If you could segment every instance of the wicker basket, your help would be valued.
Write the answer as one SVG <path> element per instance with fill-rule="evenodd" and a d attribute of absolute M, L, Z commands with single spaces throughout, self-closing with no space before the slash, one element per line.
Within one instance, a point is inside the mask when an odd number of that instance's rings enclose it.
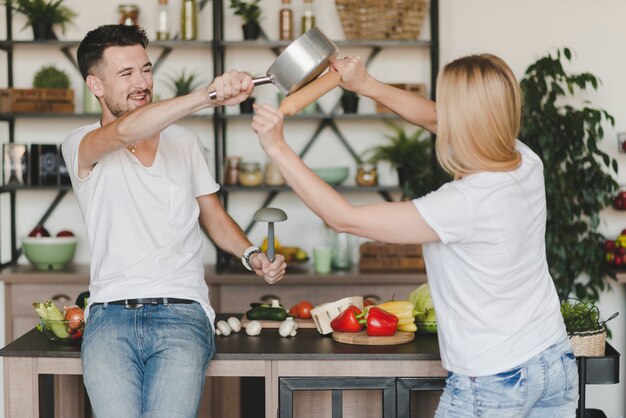
<path fill-rule="evenodd" d="M 401 40 L 418 39 L 428 9 L 429 1 L 425 0 L 335 0 L 336 6 L 345 35 L 347 39 L 392 39 Z"/>
<path fill-rule="evenodd" d="M 590 357 L 605 356 L 606 329 L 576 333 L 570 334 L 570 339 L 573 349 L 574 354 L 577 358 L 581 356 Z"/>

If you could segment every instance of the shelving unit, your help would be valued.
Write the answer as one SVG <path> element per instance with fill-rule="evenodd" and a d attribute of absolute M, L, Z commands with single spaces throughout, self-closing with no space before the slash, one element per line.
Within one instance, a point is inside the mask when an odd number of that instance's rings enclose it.
<path fill-rule="evenodd" d="M 340 49 L 347 47 L 363 47 L 371 49 L 369 55 L 365 60 L 365 66 L 369 65 L 383 49 L 400 48 L 429 49 L 430 55 L 430 83 L 431 99 L 435 98 L 436 79 L 439 68 L 438 0 L 430 0 L 430 40 L 344 40 L 334 41 Z M 357 163 L 362 161 L 341 132 L 337 123 L 344 120 L 393 120 L 399 118 L 394 114 L 341 114 L 336 112 L 340 105 L 336 103 L 329 113 L 325 113 L 317 105 L 317 113 L 297 115 L 285 119 L 289 122 L 304 120 L 315 120 L 319 123 L 298 156 L 304 157 L 324 130 L 330 129 L 342 145 Z M 224 1 L 213 1 L 213 52 L 214 74 L 221 74 L 227 69 L 225 63 L 225 53 L 226 49 L 263 48 L 273 51 L 277 56 L 281 49 L 290 43 L 286 41 L 266 40 L 242 41 L 224 40 L 223 15 L 224 17 Z M 228 115 L 223 108 L 217 108 L 214 115 L 215 157 L 215 174 L 219 183 L 223 183 L 224 163 L 227 153 L 227 126 L 229 122 L 249 119 L 251 115 Z M 260 207 L 267 207 L 279 193 L 291 190 L 285 187 L 261 187 L 249 188 L 228 186 L 222 188 L 221 193 L 224 205 L 228 209 L 228 195 L 235 192 L 262 192 L 268 194 Z M 388 201 L 392 200 L 391 193 L 400 191 L 399 186 L 389 187 L 382 186 L 371 188 L 346 186 L 335 188 L 341 192 L 375 192 Z M 218 249 L 217 254 L 217 271 L 223 271 L 228 268 L 232 258 Z M 247 234 L 254 226 L 253 220 L 244 228 Z M 433 166 L 437 166 L 435 157 L 433 152 Z"/>

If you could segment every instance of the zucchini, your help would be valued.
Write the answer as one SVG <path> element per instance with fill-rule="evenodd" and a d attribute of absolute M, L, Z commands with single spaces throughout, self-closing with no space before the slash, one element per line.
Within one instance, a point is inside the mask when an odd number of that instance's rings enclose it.
<path fill-rule="evenodd" d="M 267 320 L 282 321 L 287 318 L 287 311 L 283 308 L 278 308 L 258 306 L 259 307 L 254 307 L 246 312 L 247 319 L 252 320 Z"/>

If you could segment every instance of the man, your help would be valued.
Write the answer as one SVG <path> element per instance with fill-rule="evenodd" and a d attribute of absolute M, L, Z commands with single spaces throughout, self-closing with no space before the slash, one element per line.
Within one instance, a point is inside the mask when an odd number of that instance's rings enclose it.
<path fill-rule="evenodd" d="M 215 193 L 220 188 L 210 174 L 199 140 L 193 131 L 173 124 L 177 120 L 203 108 L 221 105 L 235 105 L 248 97 L 253 88 L 249 75 L 233 71 L 217 77 L 211 85 L 182 97 L 151 103 L 153 92 L 152 66 L 145 49 L 148 41 L 144 31 L 136 26 L 104 25 L 88 33 L 79 46 L 77 54 L 80 70 L 91 92 L 97 97 L 102 108 L 102 121 L 75 130 L 63 141 L 62 150 L 85 222 L 91 249 L 91 274 L 89 307 L 82 348 L 82 359 L 85 385 L 96 417 L 168 417 L 196 417 L 208 362 L 214 353 L 213 324 L 215 314 L 210 305 L 202 264 L 200 222 L 214 242 L 226 251 L 241 257 L 244 265 L 271 284 L 281 279 L 285 272 L 284 258 L 278 256 L 272 264 L 259 249 L 254 247 L 224 209 Z M 209 100 L 209 92 L 217 91 L 217 99 Z"/>

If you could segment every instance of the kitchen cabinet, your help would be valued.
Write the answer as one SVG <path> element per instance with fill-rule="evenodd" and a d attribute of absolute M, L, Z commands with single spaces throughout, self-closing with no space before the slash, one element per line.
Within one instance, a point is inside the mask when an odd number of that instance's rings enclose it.
<path fill-rule="evenodd" d="M 431 99 L 435 99 L 435 87 L 439 64 L 438 0 L 430 0 L 430 40 L 347 40 L 335 41 L 341 52 L 353 47 L 368 49 L 369 55 L 364 59 L 367 67 L 384 49 L 397 49 L 406 50 L 413 55 L 418 51 L 427 51 L 430 63 L 430 80 L 419 80 L 423 82 L 429 82 Z M 340 122 L 345 121 L 381 121 L 399 119 L 395 114 L 345 114 L 338 112 L 341 102 L 337 102 L 328 113 L 318 105 L 313 113 L 304 112 L 291 117 L 285 117 L 288 124 L 309 121 L 314 121 L 317 125 L 312 131 L 308 140 L 300 150 L 299 156 L 304 158 L 325 130 L 330 130 L 352 158 L 354 166 L 362 161 L 340 129 Z M 224 38 L 224 10 L 226 1 L 213 1 L 213 62 L 215 74 L 221 74 L 230 67 L 226 64 L 226 53 L 241 54 L 260 48 L 271 50 L 277 55 L 290 42 L 270 40 L 237 41 Z M 219 183 L 224 184 L 225 163 L 228 152 L 229 139 L 227 133 L 227 126 L 243 122 L 249 124 L 251 116 L 229 114 L 225 108 L 215 109 L 214 122 L 215 150 L 215 173 Z M 229 196 L 234 193 L 262 193 L 266 196 L 260 207 L 267 207 L 280 193 L 289 191 L 289 187 L 271 187 L 267 186 L 257 187 L 223 186 L 220 193 L 228 211 Z M 398 186 L 389 187 L 383 186 L 368 188 L 353 186 L 341 186 L 336 188 L 342 193 L 359 192 L 376 192 L 388 201 L 392 200 L 392 193 L 401 191 Z M 217 271 L 228 271 L 234 260 L 227 254 L 217 249 Z M 255 223 L 251 220 L 244 229 L 247 234 L 251 231 Z M 432 165 L 437 165 L 434 157 Z"/>

